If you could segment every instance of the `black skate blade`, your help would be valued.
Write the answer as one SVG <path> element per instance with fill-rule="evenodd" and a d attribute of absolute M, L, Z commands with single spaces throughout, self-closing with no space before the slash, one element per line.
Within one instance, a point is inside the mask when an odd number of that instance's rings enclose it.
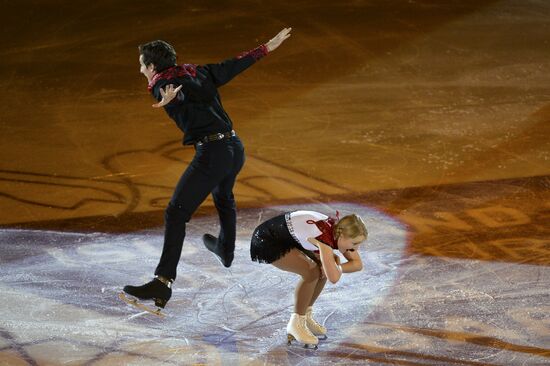
<path fill-rule="evenodd" d="M 136 308 L 164 319 L 165 315 L 165 314 L 161 312 L 160 308 L 154 309 L 140 302 L 137 298 L 129 297 L 127 296 L 125 292 L 120 292 L 118 296 L 121 300 L 130 305 Z"/>

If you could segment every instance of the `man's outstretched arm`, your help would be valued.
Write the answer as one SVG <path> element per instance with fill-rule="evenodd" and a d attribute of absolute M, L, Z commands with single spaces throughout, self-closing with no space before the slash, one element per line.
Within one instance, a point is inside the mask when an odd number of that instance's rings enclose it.
<path fill-rule="evenodd" d="M 242 53 L 236 57 L 216 64 L 207 64 L 205 66 L 212 77 L 215 85 L 219 87 L 227 83 L 237 75 L 248 68 L 258 60 L 279 47 L 290 35 L 291 28 L 285 28 L 280 32 L 267 43 L 259 46 L 252 50 Z"/>

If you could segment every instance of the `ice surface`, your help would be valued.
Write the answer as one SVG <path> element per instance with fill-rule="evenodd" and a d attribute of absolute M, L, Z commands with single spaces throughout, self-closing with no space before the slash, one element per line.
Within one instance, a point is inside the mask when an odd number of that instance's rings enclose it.
<path fill-rule="evenodd" d="M 410 361 L 425 364 L 460 364 L 463 357 L 471 360 L 466 364 L 505 364 L 512 358 L 517 364 L 542 365 L 549 357 L 548 345 L 550 325 L 548 298 L 549 267 L 510 263 L 497 263 L 406 254 L 407 240 L 405 226 L 383 213 L 358 204 L 334 203 L 241 210 L 235 261 L 231 269 L 224 269 L 213 256 L 202 247 L 199 239 L 205 231 L 215 232 L 218 218 L 211 216 L 194 218 L 190 223 L 172 299 L 164 311 L 168 315 L 164 319 L 140 312 L 120 301 L 116 296 L 124 284 L 140 284 L 150 279 L 159 256 L 162 243 L 162 229 L 126 234 L 80 233 L 4 230 L 0 233 L 2 260 L 0 272 L 2 300 L 0 338 L 0 360 L 24 360 L 32 364 L 201 364 L 340 364 L 345 365 Z M 316 351 L 286 345 L 285 327 L 292 310 L 295 277 L 271 266 L 250 261 L 248 243 L 252 231 L 259 222 L 279 213 L 298 208 L 332 213 L 337 209 L 343 214 L 355 212 L 363 216 L 369 229 L 369 241 L 359 250 L 365 264 L 363 272 L 345 275 L 339 283 L 327 286 L 315 306 L 316 318 L 328 327 L 329 337 Z"/>

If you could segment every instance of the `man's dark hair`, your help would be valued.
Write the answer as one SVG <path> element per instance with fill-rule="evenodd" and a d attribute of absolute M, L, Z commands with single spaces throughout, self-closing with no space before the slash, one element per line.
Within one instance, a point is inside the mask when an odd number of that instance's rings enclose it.
<path fill-rule="evenodd" d="M 148 43 L 143 44 L 138 47 L 140 55 L 143 55 L 143 61 L 146 66 L 153 64 L 156 72 L 160 72 L 167 68 L 171 67 L 176 65 L 176 54 L 175 50 L 171 45 L 164 41 L 160 40 L 156 40 Z"/>

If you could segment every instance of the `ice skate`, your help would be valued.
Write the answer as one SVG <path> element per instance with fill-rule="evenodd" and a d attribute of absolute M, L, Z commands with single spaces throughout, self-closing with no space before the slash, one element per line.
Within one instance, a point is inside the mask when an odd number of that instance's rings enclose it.
<path fill-rule="evenodd" d="M 288 345 L 291 345 L 292 340 L 296 340 L 299 342 L 304 344 L 304 348 L 309 348 L 307 347 L 311 345 L 315 349 L 317 349 L 317 345 L 319 341 L 317 337 L 313 335 L 306 325 L 306 316 L 293 313 L 289 322 L 287 325 L 287 337 Z"/>
<path fill-rule="evenodd" d="M 309 330 L 316 336 L 323 340 L 327 338 L 327 329 L 313 318 L 312 311 L 312 307 L 308 307 L 306 311 L 306 325 Z"/>
<path fill-rule="evenodd" d="M 159 316 L 164 316 L 160 312 L 160 308 L 164 308 L 171 296 L 172 291 L 171 288 L 171 282 L 166 280 L 166 284 L 158 278 L 154 278 L 153 280 L 141 286 L 125 286 L 122 293 L 119 294 L 119 298 L 129 304 L 137 307 L 138 308 Z M 137 301 L 137 299 L 142 300 L 153 300 L 158 310 L 154 310 L 150 307 Z M 126 296 L 126 294 L 133 296 L 134 298 Z"/>
<path fill-rule="evenodd" d="M 151 307 L 139 302 L 136 298 L 131 297 L 127 296 L 125 292 L 120 292 L 119 294 L 119 298 L 126 303 L 135 307 L 138 309 L 142 310 L 162 318 L 166 316 L 162 313 L 160 308 L 157 308 L 156 310 Z"/>
<path fill-rule="evenodd" d="M 226 253 L 224 248 L 218 245 L 218 242 L 216 237 L 210 234 L 204 234 L 202 238 L 204 244 L 207 249 L 211 252 L 215 254 L 217 258 L 224 267 L 229 268 L 231 265 L 234 258 L 234 253 Z"/>

